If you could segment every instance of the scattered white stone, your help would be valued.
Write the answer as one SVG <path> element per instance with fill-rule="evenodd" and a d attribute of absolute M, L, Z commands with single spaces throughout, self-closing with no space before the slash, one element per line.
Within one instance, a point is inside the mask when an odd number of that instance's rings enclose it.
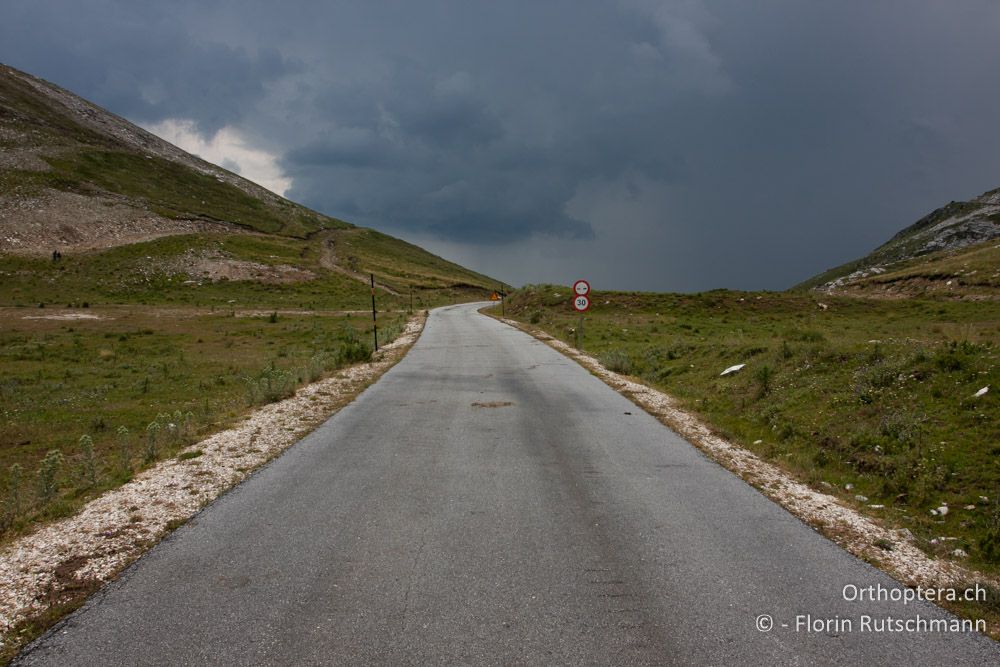
<path fill-rule="evenodd" d="M 828 310 L 828 305 L 820 302 L 820 303 L 817 304 L 820 309 L 824 311 Z"/>
<path fill-rule="evenodd" d="M 947 505 L 943 505 L 935 509 L 930 510 L 931 515 L 936 516 L 945 516 L 949 513 L 949 509 Z"/>
<path fill-rule="evenodd" d="M 44 315 L 40 316 L 30 315 L 23 316 L 22 319 L 39 320 L 57 320 L 61 321 L 84 320 L 96 320 L 105 319 L 101 316 L 92 314 L 78 313 L 64 313 L 62 314 Z"/>
<path fill-rule="evenodd" d="M 760 439 L 756 439 L 758 440 L 753 441 L 754 446 L 755 445 L 762 444 L 763 441 Z"/>
<path fill-rule="evenodd" d="M 844 486 L 845 490 L 850 491 L 854 489 L 854 485 L 855 484 L 849 483 Z"/>
<path fill-rule="evenodd" d="M 951 554 L 953 557 L 960 558 L 968 558 L 968 553 L 963 550 L 959 548 L 952 551 Z"/>
<path fill-rule="evenodd" d="M 882 504 L 871 504 L 867 507 L 874 509 L 884 509 L 886 505 Z"/>
<path fill-rule="evenodd" d="M 986 394 L 989 390 L 989 386 L 985 386 L 977 391 L 973 396 L 973 398 L 977 398 L 982 396 Z"/>
<path fill-rule="evenodd" d="M 988 503 L 989 502 L 989 498 L 986 496 L 979 496 L 980 501 L 984 503 Z"/>
<path fill-rule="evenodd" d="M 973 505 L 966 505 L 964 508 L 964 509 L 969 510 L 975 510 L 977 506 Z"/>
<path fill-rule="evenodd" d="M 870 499 L 869 498 L 863 495 L 859 494 L 855 496 L 855 499 L 859 501 L 860 502 L 866 502 Z"/>
<path fill-rule="evenodd" d="M 746 366 L 745 362 L 744 364 L 739 364 L 731 366 L 725 369 L 719 376 L 724 376 L 738 372 Z"/>

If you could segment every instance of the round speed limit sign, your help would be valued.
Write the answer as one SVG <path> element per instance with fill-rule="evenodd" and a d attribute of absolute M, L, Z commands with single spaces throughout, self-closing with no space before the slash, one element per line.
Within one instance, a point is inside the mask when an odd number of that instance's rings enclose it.
<path fill-rule="evenodd" d="M 590 302 L 589 298 L 585 295 L 579 295 L 575 297 L 573 304 L 575 310 L 581 312 L 581 313 L 588 310 L 590 306 Z"/>
<path fill-rule="evenodd" d="M 574 283 L 573 287 L 575 294 L 581 296 L 585 296 L 589 294 L 590 288 L 589 283 L 585 280 L 579 280 Z"/>

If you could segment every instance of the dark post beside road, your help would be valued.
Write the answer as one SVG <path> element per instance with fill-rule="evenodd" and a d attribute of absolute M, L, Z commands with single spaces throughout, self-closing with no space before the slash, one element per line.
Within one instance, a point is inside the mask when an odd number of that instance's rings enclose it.
<path fill-rule="evenodd" d="M 370 273 L 371 283 L 371 296 L 372 306 L 373 328 L 374 351 L 378 352 L 377 329 L 376 309 L 375 292 L 375 287 L 374 274 Z"/>

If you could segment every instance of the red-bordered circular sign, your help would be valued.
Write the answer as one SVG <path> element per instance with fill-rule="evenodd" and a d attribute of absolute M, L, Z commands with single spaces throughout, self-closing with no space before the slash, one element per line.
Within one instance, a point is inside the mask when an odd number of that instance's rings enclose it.
<path fill-rule="evenodd" d="M 573 305 L 574 309 L 580 312 L 583 312 L 589 309 L 590 305 L 590 299 L 585 295 L 578 295 L 574 298 Z"/>
<path fill-rule="evenodd" d="M 579 280 L 574 283 L 573 288 L 575 294 L 582 296 L 588 295 L 590 291 L 590 284 L 585 280 Z"/>

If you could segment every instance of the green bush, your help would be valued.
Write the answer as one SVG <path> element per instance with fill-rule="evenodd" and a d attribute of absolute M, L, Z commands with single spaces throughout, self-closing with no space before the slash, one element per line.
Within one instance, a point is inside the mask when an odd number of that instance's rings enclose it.
<path fill-rule="evenodd" d="M 598 359 L 604 367 L 613 372 L 625 374 L 631 374 L 633 365 L 629 356 L 625 351 L 618 349 L 614 349 L 601 354 Z"/>

